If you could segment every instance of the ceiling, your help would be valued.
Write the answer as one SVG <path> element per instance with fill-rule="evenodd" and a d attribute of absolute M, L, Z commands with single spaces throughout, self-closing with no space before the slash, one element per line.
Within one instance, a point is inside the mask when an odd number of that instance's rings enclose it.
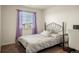
<path fill-rule="evenodd" d="M 53 6 L 54 5 L 25 5 L 28 7 L 32 8 L 43 9 L 43 10 Z"/>

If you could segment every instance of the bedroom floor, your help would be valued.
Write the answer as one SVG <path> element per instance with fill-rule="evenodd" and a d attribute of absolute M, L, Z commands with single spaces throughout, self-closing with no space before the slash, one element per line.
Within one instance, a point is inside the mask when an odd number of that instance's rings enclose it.
<path fill-rule="evenodd" d="M 18 46 L 15 44 L 12 44 L 8 45 L 2 46 L 2 53 L 25 53 L 25 51 L 22 47 Z M 56 46 L 48 48 L 38 52 L 39 53 L 68 53 L 65 51 L 63 51 L 62 47 L 59 47 L 59 45 L 56 45 Z"/>

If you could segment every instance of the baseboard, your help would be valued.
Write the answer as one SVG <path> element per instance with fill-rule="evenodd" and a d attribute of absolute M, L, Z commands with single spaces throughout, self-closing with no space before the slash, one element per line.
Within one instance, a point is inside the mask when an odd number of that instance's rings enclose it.
<path fill-rule="evenodd" d="M 11 44 L 15 44 L 15 42 L 5 42 L 7 43 L 2 43 L 1 47 L 2 46 L 3 46 Z"/>

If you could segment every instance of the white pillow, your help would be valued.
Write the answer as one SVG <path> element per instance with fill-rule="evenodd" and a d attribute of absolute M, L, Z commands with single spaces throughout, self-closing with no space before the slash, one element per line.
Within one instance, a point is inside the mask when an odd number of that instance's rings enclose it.
<path fill-rule="evenodd" d="M 41 34 L 41 35 L 49 37 L 47 36 L 50 36 L 50 32 L 48 31 L 43 31 Z"/>
<path fill-rule="evenodd" d="M 58 35 L 63 35 L 63 34 L 62 30 L 61 32 L 58 32 Z"/>
<path fill-rule="evenodd" d="M 51 35 L 51 37 L 55 38 L 59 35 L 57 34 L 53 33 L 49 35 Z"/>
<path fill-rule="evenodd" d="M 47 30 L 51 31 L 51 32 L 56 34 L 60 31 L 62 30 L 59 30 L 59 29 L 55 27 L 51 28 L 53 27 L 48 27 Z"/>
<path fill-rule="evenodd" d="M 62 32 L 60 32 L 57 34 L 54 33 L 50 34 L 51 37 L 56 38 L 61 38 L 62 36 Z"/>
<path fill-rule="evenodd" d="M 51 32 L 56 34 L 60 31 L 58 29 L 54 28 L 51 30 L 53 31 Z"/>

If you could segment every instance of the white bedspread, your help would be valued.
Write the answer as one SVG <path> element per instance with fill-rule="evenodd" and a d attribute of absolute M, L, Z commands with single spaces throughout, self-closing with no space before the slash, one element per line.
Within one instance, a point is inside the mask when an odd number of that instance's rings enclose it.
<path fill-rule="evenodd" d="M 43 36 L 39 34 L 36 34 L 34 35 L 22 36 L 17 40 L 21 42 L 26 49 L 27 54 L 28 53 L 32 53 L 37 52 L 41 50 L 55 45 L 60 43 L 61 41 L 60 37 L 49 37 Z"/>

